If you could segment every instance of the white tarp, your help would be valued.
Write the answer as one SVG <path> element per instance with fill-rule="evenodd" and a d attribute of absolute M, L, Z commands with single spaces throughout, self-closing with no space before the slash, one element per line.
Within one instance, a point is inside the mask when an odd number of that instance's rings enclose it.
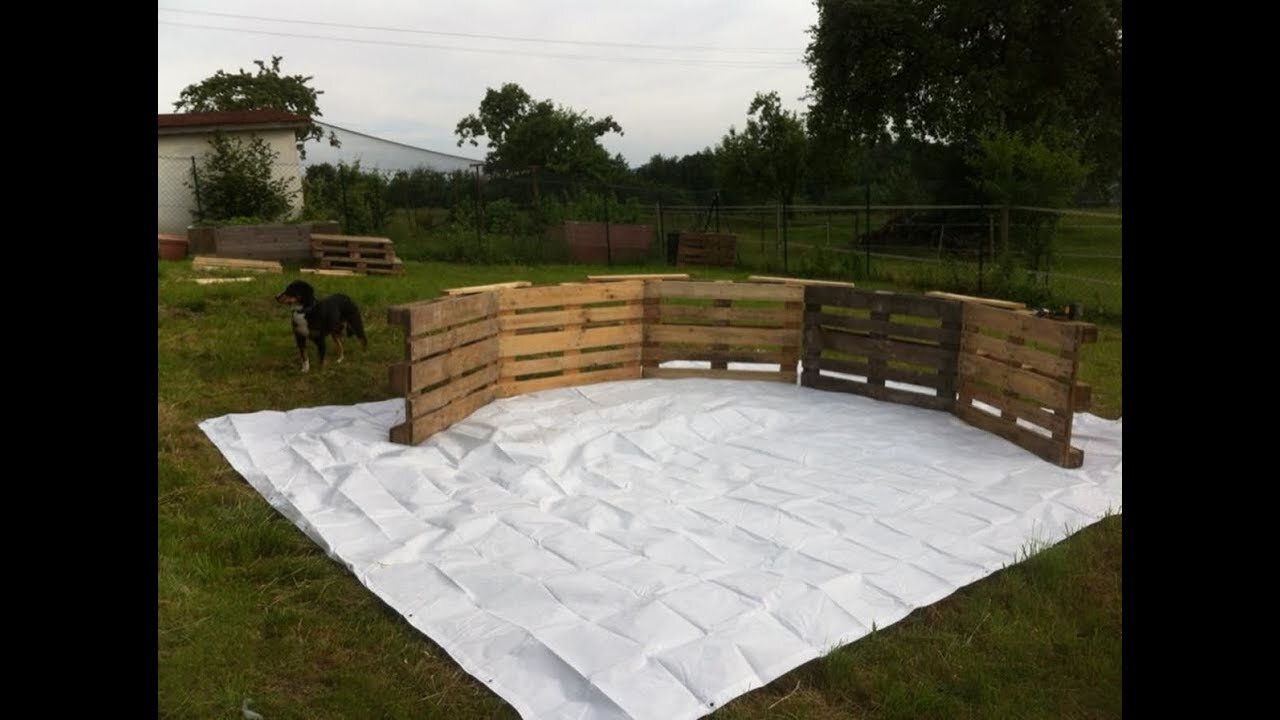
<path fill-rule="evenodd" d="M 1085 451 L 1084 467 L 1066 471 L 946 413 L 770 382 L 695 379 L 625 381 L 549 391 L 494 402 L 415 448 L 388 443 L 388 429 L 403 421 L 403 400 L 223 416 L 199 425 L 235 468 L 274 506 L 459 663 L 528 718 L 696 718 L 804 663 L 1014 562 L 1032 545 L 1051 543 L 1121 508 L 1121 423 L 1079 413 L 1072 443 Z"/>

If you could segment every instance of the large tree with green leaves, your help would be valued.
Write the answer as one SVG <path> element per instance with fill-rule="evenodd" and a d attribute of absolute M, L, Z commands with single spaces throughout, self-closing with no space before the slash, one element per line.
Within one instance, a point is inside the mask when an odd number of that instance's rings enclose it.
<path fill-rule="evenodd" d="M 740 183 L 783 204 L 790 204 L 799 188 L 806 166 L 807 142 L 804 120 L 794 112 L 783 109 L 777 92 L 757 93 L 748 109 L 748 121 L 741 133 L 732 126 L 717 149 L 726 177 L 737 177 Z"/>
<path fill-rule="evenodd" d="M 814 102 L 810 112 L 863 144 L 895 135 L 975 148 L 978 137 L 994 132 L 1015 132 L 1058 149 L 1075 151 L 1096 170 L 1096 179 L 1105 183 L 1117 175 L 1121 154 L 1121 0 L 817 0 L 818 18 L 807 53 Z"/>
<path fill-rule="evenodd" d="M 487 138 L 486 171 L 495 174 L 517 174 L 540 168 L 553 173 L 599 180 L 626 169 L 620 157 L 611 157 L 600 142 L 600 138 L 610 132 L 623 133 L 622 128 L 609 116 L 597 119 L 568 108 L 556 106 L 550 99 L 536 101 L 518 84 L 506 83 L 498 90 L 488 88 L 476 114 L 468 115 L 457 123 L 458 146 L 468 141 L 472 146 L 479 146 L 481 138 Z"/>
<path fill-rule="evenodd" d="M 255 60 L 258 71 L 254 74 L 241 69 L 234 75 L 219 69 L 213 76 L 184 88 L 174 106 L 175 110 L 186 112 L 206 112 L 277 109 L 308 118 L 310 124 L 297 130 L 297 141 L 320 140 L 325 136 L 323 130 L 313 119 L 322 116 L 318 104 L 318 95 L 324 92 L 310 87 L 313 76 L 283 75 L 280 71 L 281 56 L 273 56 L 269 68 L 264 61 Z M 335 135 L 330 131 L 329 143 L 336 148 L 340 144 Z"/>

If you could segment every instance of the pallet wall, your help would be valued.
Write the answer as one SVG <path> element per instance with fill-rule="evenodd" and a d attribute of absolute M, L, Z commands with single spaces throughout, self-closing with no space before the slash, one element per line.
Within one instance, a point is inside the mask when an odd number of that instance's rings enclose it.
<path fill-rule="evenodd" d="M 1080 345 L 1097 339 L 1095 325 L 1058 321 L 982 303 L 817 284 L 704 282 L 677 280 L 613 279 L 609 281 L 520 288 L 521 282 L 474 288 L 447 298 L 391 307 L 387 320 L 405 331 L 405 358 L 390 369 L 391 389 L 406 398 L 406 422 L 391 429 L 391 441 L 415 445 L 497 398 L 587 383 L 643 378 L 716 378 L 796 382 L 801 359 L 800 384 L 810 388 L 859 394 L 880 400 L 951 412 L 972 425 L 998 435 L 1059 466 L 1079 467 L 1084 454 L 1070 445 L 1073 412 L 1089 409 L 1089 388 L 1077 381 Z M 671 361 L 694 361 L 702 367 L 661 367 Z"/>
<path fill-rule="evenodd" d="M 646 284 L 645 343 L 643 357 L 643 378 L 680 378 L 693 377 L 767 380 L 794 383 L 799 359 L 804 288 L 800 286 L 721 282 L 653 281 Z M 661 364 L 670 361 L 708 362 L 708 368 L 661 368 Z M 768 364 L 764 369 L 729 368 L 729 363 Z"/>
<path fill-rule="evenodd" d="M 1064 467 L 1079 467 L 1083 461 L 1083 451 L 1070 446 L 1073 413 L 1089 409 L 1090 388 L 1077 382 L 1079 348 L 1083 343 L 1096 341 L 1097 327 L 1083 322 L 1064 322 L 972 303 L 963 304 L 963 328 L 958 357 L 958 398 L 954 412 L 964 421 L 1005 438 L 1051 462 Z"/>
<path fill-rule="evenodd" d="M 954 408 L 963 305 L 952 300 L 848 288 L 813 285 L 805 288 L 804 339 L 805 350 L 801 384 L 811 388 L 859 394 L 878 399 L 945 411 Z"/>
<path fill-rule="evenodd" d="M 497 291 L 498 355 L 500 368 L 497 395 L 504 397 L 553 388 L 640 377 L 644 287 L 643 281 L 618 282 L 501 289 Z"/>
<path fill-rule="evenodd" d="M 390 307 L 387 322 L 404 330 L 405 360 L 390 367 L 390 385 L 393 392 L 406 398 L 406 422 L 391 429 L 390 440 L 397 443 L 414 445 L 469 415 L 494 399 L 499 378 L 498 297 L 495 291 Z"/>

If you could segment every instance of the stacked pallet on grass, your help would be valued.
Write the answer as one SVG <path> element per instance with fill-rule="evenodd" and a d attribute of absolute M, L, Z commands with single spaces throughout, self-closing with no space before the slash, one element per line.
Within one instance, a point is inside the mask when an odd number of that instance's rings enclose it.
<path fill-rule="evenodd" d="M 312 233 L 311 238 L 312 255 L 317 268 L 345 270 L 363 274 L 379 274 L 398 275 L 403 272 L 402 262 L 395 256 L 393 241 L 388 238 L 334 234 Z"/>
<path fill-rule="evenodd" d="M 677 248 L 677 264 L 682 266 L 689 265 L 717 266 L 726 267 L 735 265 L 737 260 L 736 245 L 736 235 L 730 234 L 685 231 L 680 233 Z"/>

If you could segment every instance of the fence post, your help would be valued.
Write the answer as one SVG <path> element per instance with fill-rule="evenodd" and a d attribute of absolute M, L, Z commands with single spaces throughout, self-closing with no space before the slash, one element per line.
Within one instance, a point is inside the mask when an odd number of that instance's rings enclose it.
<path fill-rule="evenodd" d="M 864 236 L 865 264 L 864 271 L 865 277 L 870 278 L 871 246 L 870 221 L 870 194 L 869 183 L 865 187 L 865 215 Z"/>
<path fill-rule="evenodd" d="M 979 240 L 978 247 L 978 268 L 977 287 L 979 296 L 983 295 L 983 275 L 984 253 L 984 244 Z"/>
<path fill-rule="evenodd" d="M 784 266 L 784 274 L 789 274 L 788 251 L 788 240 L 787 236 L 788 222 L 787 211 L 785 203 L 782 206 L 782 239 Z"/>
<path fill-rule="evenodd" d="M 780 205 L 775 205 L 775 219 L 776 223 L 775 238 L 775 250 L 774 259 L 776 260 L 778 251 L 781 244 L 783 235 L 782 232 L 782 214 Z"/>
<path fill-rule="evenodd" d="M 659 196 L 656 205 L 656 211 L 658 223 L 658 232 L 659 244 L 664 262 L 667 257 L 667 246 L 663 220 L 663 213 L 661 200 Z"/>
<path fill-rule="evenodd" d="M 345 177 L 345 166 L 340 163 L 338 167 L 338 176 L 340 188 L 340 198 L 342 207 L 343 223 L 343 231 L 350 234 L 351 232 Z"/>
<path fill-rule="evenodd" d="M 197 221 L 204 221 L 204 214 L 200 190 L 196 156 L 192 156 L 191 159 L 193 182 L 197 207 Z"/>
<path fill-rule="evenodd" d="M 611 240 L 610 235 L 609 206 L 609 195 L 606 191 L 604 195 L 605 238 L 606 246 L 607 265 L 611 267 L 612 263 Z"/>
<path fill-rule="evenodd" d="M 857 279 L 855 269 L 855 264 L 852 258 L 856 256 L 857 237 L 858 233 L 857 212 L 855 210 L 851 212 L 851 225 L 849 267 L 851 279 Z"/>

